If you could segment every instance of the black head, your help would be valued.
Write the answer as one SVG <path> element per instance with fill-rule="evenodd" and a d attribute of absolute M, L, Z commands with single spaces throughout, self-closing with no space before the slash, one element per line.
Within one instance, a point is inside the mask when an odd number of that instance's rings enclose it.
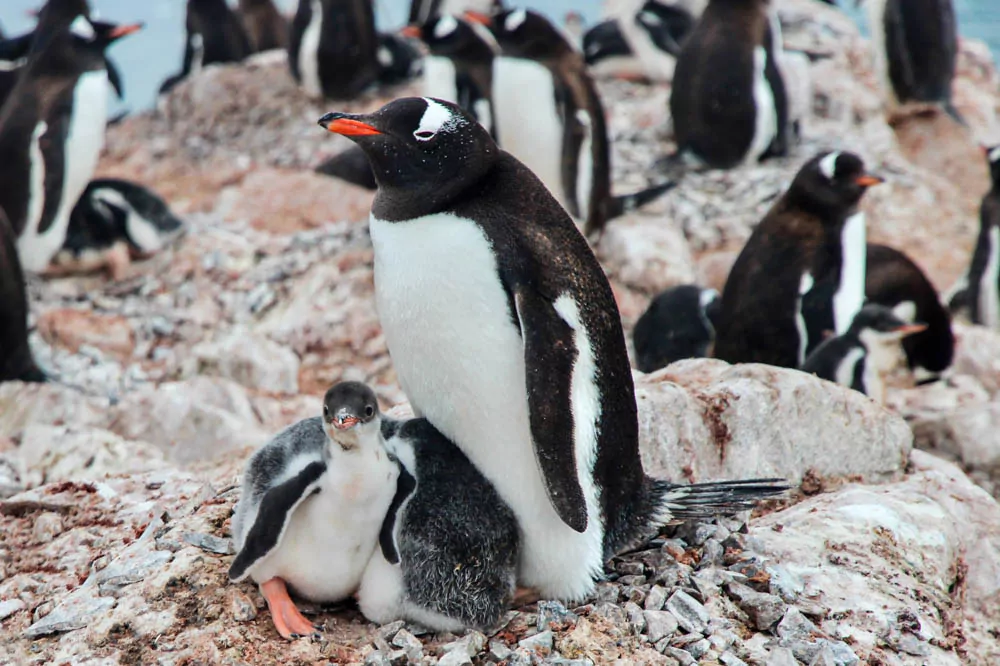
<path fill-rule="evenodd" d="M 436 211 L 482 177 L 491 168 L 500 152 L 487 131 L 463 110 L 454 104 L 439 99 L 410 97 L 394 100 L 372 114 L 360 115 L 328 113 L 319 120 L 319 124 L 331 132 L 346 136 L 355 142 L 367 155 L 379 188 L 375 204 L 376 208 L 404 207 L 408 214 L 421 215 Z"/>
<path fill-rule="evenodd" d="M 582 42 L 585 60 L 588 65 L 593 65 L 605 59 L 615 57 L 626 57 L 632 55 L 631 47 L 625 39 L 617 20 L 611 19 L 599 23 L 584 33 Z"/>
<path fill-rule="evenodd" d="M 860 309 L 854 318 L 848 333 L 860 337 L 864 331 L 871 331 L 885 338 L 899 339 L 923 331 L 928 327 L 924 324 L 912 324 L 902 319 L 891 309 L 882 305 L 870 303 Z"/>
<path fill-rule="evenodd" d="M 796 175 L 788 191 L 788 197 L 796 204 L 819 215 L 823 218 L 837 220 L 855 207 L 869 187 L 884 182 L 882 178 L 866 172 L 862 158 L 850 152 L 833 151 L 818 154 L 807 162 Z"/>
<path fill-rule="evenodd" d="M 990 146 L 982 145 L 981 149 L 986 159 L 990 171 L 992 186 L 994 188 L 1000 188 L 1000 144 Z"/>
<path fill-rule="evenodd" d="M 330 388 L 325 395 L 323 407 L 323 419 L 326 424 L 338 431 L 344 431 L 349 430 L 357 426 L 370 423 L 380 415 L 377 399 L 372 389 L 362 382 L 341 382 Z"/>
<path fill-rule="evenodd" d="M 681 46 L 685 38 L 695 25 L 695 17 L 682 7 L 662 4 L 653 0 L 647 0 L 636 15 L 635 20 L 636 24 L 648 33 L 652 42 L 660 49 L 676 57 L 680 52 Z"/>
<path fill-rule="evenodd" d="M 481 24 L 446 14 L 432 17 L 421 25 L 411 25 L 402 30 L 403 35 L 419 39 L 425 43 L 432 54 L 457 60 L 489 62 L 499 50 L 496 41 L 488 29 Z"/>
<path fill-rule="evenodd" d="M 539 61 L 554 60 L 574 51 L 573 44 L 564 33 L 539 12 L 523 9 L 509 9 L 495 14 L 491 17 L 466 11 L 465 18 L 488 25 L 505 55 Z"/>

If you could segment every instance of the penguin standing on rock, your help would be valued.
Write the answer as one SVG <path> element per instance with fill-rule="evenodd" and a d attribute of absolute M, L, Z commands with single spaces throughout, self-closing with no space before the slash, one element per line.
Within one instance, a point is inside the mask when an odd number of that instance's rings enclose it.
<path fill-rule="evenodd" d="M 747 508 L 757 499 L 782 492 L 786 484 L 772 480 L 677 486 L 645 476 L 638 451 L 638 426 L 632 377 L 617 305 L 604 272 L 575 224 L 536 176 L 509 154 L 500 150 L 484 128 L 456 105 L 431 98 L 402 98 L 369 115 L 326 114 L 319 124 L 356 142 L 369 157 L 378 186 L 370 219 L 376 299 L 382 328 L 402 386 L 415 410 L 462 450 L 516 514 L 520 530 L 519 583 L 548 598 L 579 599 L 590 593 L 607 557 L 641 541 L 666 522 Z"/>
<path fill-rule="evenodd" d="M 835 151 L 814 156 L 800 169 L 790 186 L 754 230 L 732 268 L 723 291 L 718 320 L 714 357 L 733 363 L 761 363 L 798 369 L 808 355 L 831 331 L 840 334 L 846 331 L 864 301 L 866 248 L 864 214 L 858 211 L 858 204 L 867 188 L 883 180 L 866 172 L 862 160 L 852 153 Z"/>
<path fill-rule="evenodd" d="M 46 378 L 33 359 L 28 342 L 28 300 L 25 281 L 16 247 L 16 234 L 0 208 L 0 382 L 15 380 L 34 382 L 45 382 Z"/>
<path fill-rule="evenodd" d="M 253 53 L 253 49 L 242 20 L 234 10 L 230 8 L 225 0 L 188 0 L 186 19 L 186 36 L 184 58 L 181 72 L 169 78 L 162 84 L 159 93 L 164 94 L 190 75 L 199 73 L 203 67 L 211 64 L 240 62 Z"/>
<path fill-rule="evenodd" d="M 942 372 L 950 366 L 954 357 L 955 340 L 951 325 L 951 316 L 939 299 L 937 291 L 923 272 L 906 254 L 885 245 L 867 244 L 865 294 L 868 302 L 891 308 L 897 317 L 910 324 L 920 323 L 925 326 L 925 330 L 907 335 L 903 340 L 903 347 L 906 353 L 908 365 L 920 384 L 937 380 Z"/>
<path fill-rule="evenodd" d="M 239 0 L 238 11 L 243 23 L 252 51 L 257 52 L 286 48 L 288 40 L 288 23 L 286 18 L 275 6 L 272 0 Z"/>
<path fill-rule="evenodd" d="M 633 334 L 637 368 L 642 372 L 651 373 L 681 359 L 707 357 L 715 337 L 714 319 L 718 315 L 719 293 L 714 289 L 707 289 L 694 285 L 680 285 L 666 290 L 656 296 L 637 322 Z"/>
<path fill-rule="evenodd" d="M 18 239 L 18 247 L 23 269 L 29 272 L 42 272 L 64 243 L 71 212 L 92 176 L 103 144 L 107 120 L 106 108 L 110 88 L 104 53 L 109 42 L 141 29 L 141 24 L 114 26 L 99 35 L 88 17 L 86 3 L 52 0 L 42 11 L 27 64 L 7 103 L 0 112 L 0 153 L 6 158 L 0 162 L 0 206 L 5 210 Z"/>
<path fill-rule="evenodd" d="M 501 146 L 515 145 L 510 151 L 536 172 L 580 225 L 585 236 L 602 230 L 608 221 L 653 200 L 674 186 L 672 182 L 655 186 L 634 194 L 615 197 L 611 195 L 610 148 L 603 106 L 595 85 L 587 72 L 583 56 L 564 35 L 542 15 L 532 11 L 518 9 L 500 12 L 490 19 L 479 15 L 466 14 L 480 21 L 489 21 L 491 29 L 506 56 L 540 64 L 549 71 L 549 81 L 544 90 L 552 93 L 549 113 L 556 114 L 557 122 L 546 130 L 558 134 L 560 160 L 558 173 L 550 172 L 554 161 L 550 155 L 540 156 L 542 146 L 519 140 L 526 132 L 524 118 L 542 114 L 542 109 L 520 107 L 517 119 L 509 112 L 527 96 L 517 90 L 499 90 L 494 93 L 498 114 Z M 556 143 L 554 136 L 549 142 Z"/>
<path fill-rule="evenodd" d="M 922 332 L 927 328 L 925 324 L 911 324 L 899 318 L 888 308 L 873 303 L 863 307 L 857 314 L 848 330 L 842 335 L 828 339 L 816 348 L 802 366 L 803 371 L 851 388 L 865 394 L 881 404 L 885 402 L 885 377 L 899 366 L 904 357 L 900 342 L 908 337 Z"/>
<path fill-rule="evenodd" d="M 678 149 L 678 156 L 712 168 L 732 168 L 744 163 L 753 163 L 768 156 L 785 154 L 788 117 L 788 100 L 776 57 L 776 37 L 772 32 L 769 0 L 711 0 L 694 29 L 688 36 L 677 60 L 669 103 Z"/>
<path fill-rule="evenodd" d="M 377 82 L 380 72 L 380 67 L 377 55 L 378 46 L 372 0 L 299 0 L 298 8 L 292 22 L 289 44 L 289 63 L 293 76 L 312 98 L 352 99 Z"/>
<path fill-rule="evenodd" d="M 380 530 L 396 491 L 399 469 L 383 448 L 376 398 L 364 384 L 342 383 L 330 389 L 325 396 L 323 417 L 308 418 L 291 425 L 254 453 L 244 470 L 240 496 L 231 525 L 237 553 L 229 569 L 229 579 L 236 583 L 249 577 L 256 581 L 267 601 L 277 632 L 286 639 L 312 635 L 316 629 L 298 610 L 287 593 L 289 585 L 302 598 L 327 604 L 348 598 L 358 590 L 365 569 L 378 544 Z"/>

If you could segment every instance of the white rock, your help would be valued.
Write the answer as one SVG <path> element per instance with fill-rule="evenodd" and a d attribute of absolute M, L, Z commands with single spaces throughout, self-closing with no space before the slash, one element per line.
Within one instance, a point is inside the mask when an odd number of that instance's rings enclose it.
<path fill-rule="evenodd" d="M 602 235 L 597 250 L 611 275 L 630 287 L 652 295 L 674 285 L 690 283 L 695 280 L 695 271 L 689 245 L 680 231 L 660 216 L 652 217 L 634 215 L 629 217 L 617 219 L 610 223 Z"/>
<path fill-rule="evenodd" d="M 253 334 L 244 328 L 236 328 L 217 341 L 197 345 L 192 351 L 193 367 L 188 370 L 190 375 L 199 374 L 216 375 L 235 381 L 244 386 L 274 393 L 293 394 L 298 392 L 299 358 L 291 349 L 262 336 Z"/>

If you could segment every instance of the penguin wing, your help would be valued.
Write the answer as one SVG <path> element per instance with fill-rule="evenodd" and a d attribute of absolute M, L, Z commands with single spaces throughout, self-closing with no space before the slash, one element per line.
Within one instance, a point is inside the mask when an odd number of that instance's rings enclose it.
<path fill-rule="evenodd" d="M 290 518 L 298 506 L 314 492 L 318 490 L 320 480 L 327 468 L 325 462 L 315 461 L 308 464 L 295 476 L 269 489 L 262 498 L 252 526 L 240 551 L 233 560 L 228 574 L 231 581 L 238 582 L 246 577 L 253 566 L 265 557 L 280 544 Z"/>
<path fill-rule="evenodd" d="M 105 57 L 105 63 L 109 82 L 115 91 L 120 100 L 124 100 L 124 92 L 122 79 L 118 69 L 111 59 Z"/>
<path fill-rule="evenodd" d="M 387 562 L 394 565 L 399 563 L 400 558 L 395 539 L 395 527 L 399 511 L 403 504 L 416 488 L 416 480 L 403 465 L 399 464 L 400 470 L 397 479 L 397 489 L 388 509 L 379 533 L 379 544 L 383 555 Z"/>
<path fill-rule="evenodd" d="M 28 56 L 34 39 L 34 31 L 23 35 L 6 39 L 0 38 L 0 61 L 15 62 Z"/>
<path fill-rule="evenodd" d="M 588 521 L 586 503 L 576 467 L 573 403 L 570 398 L 574 366 L 578 356 L 573 328 L 557 311 L 555 302 L 540 293 L 530 284 L 514 285 L 514 302 L 523 340 L 530 425 L 536 459 L 541 471 L 551 503 L 562 520 L 573 529 L 581 533 L 586 530 Z"/>

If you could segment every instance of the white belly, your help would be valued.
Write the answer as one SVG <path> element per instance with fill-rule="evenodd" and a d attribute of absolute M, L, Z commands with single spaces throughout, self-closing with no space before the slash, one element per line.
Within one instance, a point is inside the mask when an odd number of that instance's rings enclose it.
<path fill-rule="evenodd" d="M 293 514 L 279 547 L 253 568 L 252 577 L 260 584 L 276 576 L 281 577 L 303 597 L 318 602 L 335 602 L 346 598 L 355 593 L 360 585 L 363 572 L 377 545 L 379 530 L 396 490 L 397 466 L 382 452 L 376 460 L 374 451 L 359 451 L 338 458 L 324 477 L 320 492 L 303 501 Z"/>
<path fill-rule="evenodd" d="M 989 253 L 986 267 L 980 281 L 978 294 L 979 300 L 979 319 L 977 323 L 995 329 L 1000 329 L 1000 285 L 998 281 L 1000 277 L 1000 227 L 992 226 L 989 231 Z"/>
<path fill-rule="evenodd" d="M 846 219 L 841 235 L 842 251 L 842 263 L 840 283 L 833 299 L 834 321 L 837 336 L 844 334 L 850 326 L 855 315 L 863 306 L 865 297 L 866 263 L 867 250 L 866 245 L 866 223 L 864 213 L 859 212 Z"/>
<path fill-rule="evenodd" d="M 577 111 L 577 116 L 584 128 L 584 135 L 577 161 L 576 186 L 576 197 L 580 220 L 584 221 L 588 219 L 590 206 L 590 198 L 593 181 L 593 127 L 588 113 L 582 109 Z"/>
<path fill-rule="evenodd" d="M 110 88 L 106 70 L 102 70 L 81 74 L 74 90 L 72 117 L 65 143 L 64 170 L 63 185 L 56 214 L 53 222 L 44 233 L 39 233 L 38 226 L 41 210 L 18 240 L 19 253 L 24 270 L 42 273 L 64 243 L 70 215 L 80 196 L 93 176 L 104 142 L 107 119 L 107 101 Z M 32 143 L 32 161 L 42 156 L 37 149 L 37 142 Z M 38 168 L 32 167 L 32 191 L 34 192 Z M 42 198 L 33 198 L 32 206 Z"/>
<path fill-rule="evenodd" d="M 853 386 L 854 379 L 857 363 L 864 359 L 865 353 L 863 349 L 856 347 L 852 347 L 848 352 L 837 367 L 835 374 L 835 380 L 838 384 L 849 387 Z M 867 374 L 870 369 L 866 366 L 863 378 L 863 382 L 867 379 Z"/>
<path fill-rule="evenodd" d="M 318 0 L 312 0 L 311 7 L 312 12 L 309 24 L 303 33 L 298 56 L 298 60 L 301 84 L 308 96 L 315 98 L 321 98 L 323 94 L 319 73 L 319 66 L 318 53 L 321 35 L 323 12 L 322 3 Z"/>
<path fill-rule="evenodd" d="M 577 533 L 563 523 L 550 503 L 535 457 L 529 422 L 523 343 L 509 316 L 507 298 L 497 274 L 496 260 L 488 241 L 476 223 L 446 213 L 394 224 L 371 217 L 371 235 L 375 252 L 376 306 L 400 383 L 415 409 L 455 442 L 493 484 L 518 517 L 522 539 L 519 579 L 525 585 L 538 586 L 544 597 L 578 599 L 593 588 L 592 575 L 602 567 L 602 531 L 598 520 L 590 520 L 586 533 Z"/>
<path fill-rule="evenodd" d="M 493 101 L 501 147 L 513 155 L 535 173 L 562 206 L 566 206 L 562 177 L 563 125 L 556 107 L 552 75 L 543 65 L 523 59 L 499 57 L 494 59 Z"/>
<path fill-rule="evenodd" d="M 435 56 L 427 56 L 424 62 L 424 96 L 441 99 L 458 104 L 458 97 L 456 85 L 456 70 L 451 60 L 445 57 Z"/>
<path fill-rule="evenodd" d="M 765 153 L 777 134 L 777 116 L 773 92 L 770 85 L 765 76 L 765 69 L 767 62 L 767 55 L 763 46 L 757 46 L 754 51 L 753 91 L 755 106 L 755 130 L 752 142 L 745 158 L 746 163 L 753 164 Z"/>

